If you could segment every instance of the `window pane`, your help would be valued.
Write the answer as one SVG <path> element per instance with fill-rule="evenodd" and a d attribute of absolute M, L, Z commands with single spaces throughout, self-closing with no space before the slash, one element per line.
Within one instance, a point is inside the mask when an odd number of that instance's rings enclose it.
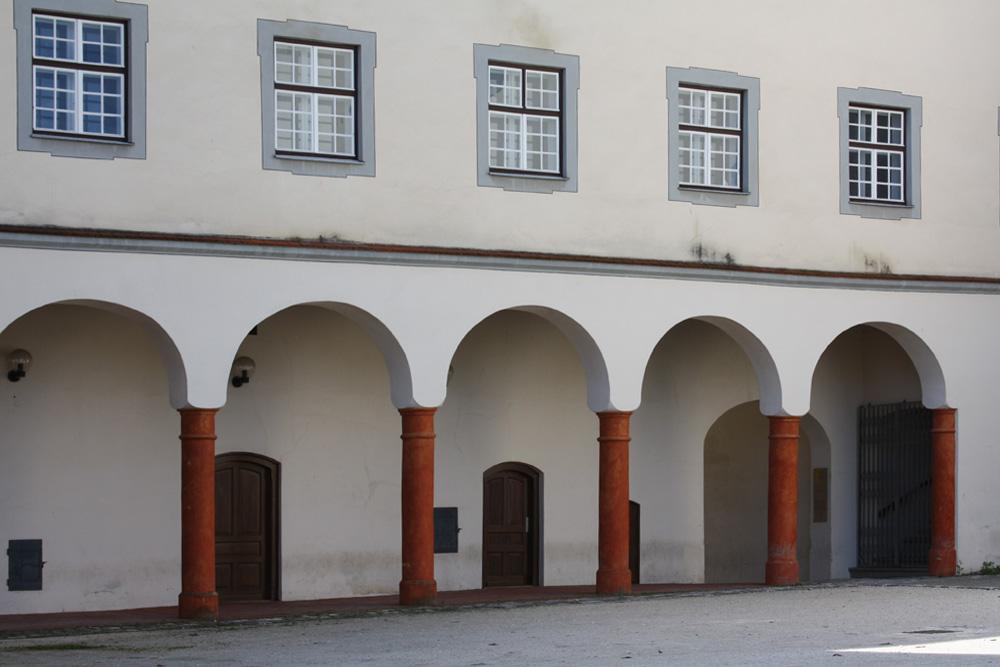
<path fill-rule="evenodd" d="M 489 67 L 490 74 L 489 103 L 499 105 L 521 107 L 521 73 L 519 69 L 494 66 Z"/>
<path fill-rule="evenodd" d="M 528 69 L 525 73 L 525 107 L 535 109 L 558 110 L 559 106 L 558 95 L 558 74 L 551 72 L 542 72 Z"/>
<path fill-rule="evenodd" d="M 291 45 L 280 43 L 275 43 L 275 81 L 283 83 L 291 83 L 293 80 L 293 68 L 292 64 L 293 56 L 293 50 Z"/>

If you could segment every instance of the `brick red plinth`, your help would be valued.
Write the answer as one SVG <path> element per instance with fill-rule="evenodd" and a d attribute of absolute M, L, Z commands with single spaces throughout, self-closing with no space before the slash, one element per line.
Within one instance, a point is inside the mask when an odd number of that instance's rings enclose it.
<path fill-rule="evenodd" d="M 770 416 L 768 498 L 768 557 L 765 568 L 765 582 L 769 585 L 783 585 L 797 583 L 799 579 L 799 566 L 797 558 L 798 462 L 799 430 L 800 417 Z"/>
<path fill-rule="evenodd" d="M 182 471 L 182 590 L 178 602 L 178 613 L 180 618 L 218 618 L 218 599 L 215 589 L 215 498 L 214 494 L 215 454 L 214 410 L 181 409 Z"/>
<path fill-rule="evenodd" d="M 434 524 L 433 520 L 434 494 L 434 416 L 436 408 L 409 408 L 400 410 L 402 421 L 402 508 L 402 578 L 400 582 L 399 603 L 405 605 L 428 604 L 436 602 L 436 583 L 434 579 Z"/>
<path fill-rule="evenodd" d="M 217 593 L 212 592 L 203 594 L 191 593 L 180 593 L 178 601 L 178 614 L 179 618 L 190 619 L 206 619 L 208 620 L 217 619 L 219 615 L 219 602 Z"/>
<path fill-rule="evenodd" d="M 429 605 L 437 603 L 437 588 L 435 579 L 428 581 L 400 581 L 400 587 L 399 600 L 401 605 Z"/>
<path fill-rule="evenodd" d="M 931 547 L 929 551 L 929 575 L 934 576 L 954 576 L 956 572 L 957 557 L 955 547 L 955 462 L 956 440 L 956 409 L 942 408 L 932 410 L 932 508 Z"/>
<path fill-rule="evenodd" d="M 598 412 L 600 423 L 599 518 L 598 548 L 599 552 L 599 567 L 596 578 L 596 591 L 602 594 L 626 594 L 631 592 L 631 576 L 628 559 L 629 545 L 629 431 L 630 412 Z"/>

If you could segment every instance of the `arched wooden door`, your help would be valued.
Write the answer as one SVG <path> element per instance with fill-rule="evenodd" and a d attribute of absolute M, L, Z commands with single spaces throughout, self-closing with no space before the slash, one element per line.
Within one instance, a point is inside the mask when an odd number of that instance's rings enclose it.
<path fill-rule="evenodd" d="M 279 463 L 263 456 L 246 453 L 227 453 L 216 457 L 215 473 L 216 589 L 222 600 L 278 600 L 278 569 Z"/>
<path fill-rule="evenodd" d="M 483 524 L 483 586 L 534 586 L 539 584 L 540 503 L 540 470 L 522 463 L 508 462 L 492 467 L 484 473 Z"/>

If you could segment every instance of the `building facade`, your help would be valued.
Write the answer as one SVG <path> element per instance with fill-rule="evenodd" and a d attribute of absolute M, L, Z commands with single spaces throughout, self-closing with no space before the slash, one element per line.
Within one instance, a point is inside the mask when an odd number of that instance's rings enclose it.
<path fill-rule="evenodd" d="M 633 582 L 792 582 L 846 577 L 857 572 L 951 574 L 1000 557 L 996 484 L 1000 417 L 990 405 L 1000 367 L 991 339 L 1000 324 L 1000 59 L 995 39 L 1000 8 L 987 1 L 839 3 L 633 2 L 617 7 L 566 1 L 313 3 L 302 0 L 220 1 L 198 6 L 161 0 L 5 0 L 0 111 L 0 350 L 8 364 L 0 441 L 0 541 L 7 545 L 10 580 L 0 594 L 0 614 L 178 605 L 181 616 L 213 615 L 221 598 L 305 599 L 399 592 L 404 602 L 432 602 L 437 591 L 500 585 L 595 584 L 602 593 L 627 592 Z"/>

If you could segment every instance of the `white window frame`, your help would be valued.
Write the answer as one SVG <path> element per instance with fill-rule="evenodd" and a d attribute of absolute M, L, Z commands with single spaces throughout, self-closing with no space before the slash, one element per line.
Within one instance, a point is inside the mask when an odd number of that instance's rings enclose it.
<path fill-rule="evenodd" d="M 375 33 L 355 30 L 342 26 L 299 21 L 273 21 L 258 19 L 258 52 L 261 64 L 261 99 L 262 165 L 263 169 L 283 171 L 304 175 L 338 177 L 375 175 L 374 77 L 376 49 Z M 280 101 L 285 93 L 309 100 L 311 110 L 298 112 L 308 116 L 309 147 L 290 147 L 283 142 L 279 120 Z M 316 56 L 317 50 L 350 51 L 353 55 L 353 75 L 350 88 L 341 85 L 325 86 L 320 80 Z M 312 55 L 308 85 L 279 81 L 277 49 L 279 44 L 310 48 Z M 337 128 L 336 113 L 332 117 L 333 133 L 319 132 L 325 117 L 318 112 L 318 102 L 331 98 L 335 107 L 339 101 L 350 99 L 352 108 L 351 134 L 353 146 L 337 145 L 337 141 L 348 136 L 343 127 Z M 335 137 L 332 150 L 323 150 L 320 138 L 325 134 Z"/>
<path fill-rule="evenodd" d="M 17 59 L 18 149 L 51 153 L 56 156 L 111 159 L 119 157 L 144 160 L 146 147 L 146 45 L 148 37 L 147 6 L 113 0 L 14 0 L 14 26 L 17 33 Z M 58 41 L 71 45 L 72 54 L 38 52 L 36 48 L 36 25 L 47 20 L 72 24 L 72 41 L 52 38 L 53 48 Z M 87 23 L 101 28 L 100 63 L 84 58 L 83 28 Z M 106 26 L 120 29 L 121 41 L 114 44 L 119 57 L 116 62 L 105 62 L 104 35 Z M 99 77 L 100 91 L 86 91 L 83 83 L 93 84 Z M 53 78 L 52 88 L 40 82 L 47 74 Z M 52 124 L 45 122 L 47 111 L 51 112 Z M 60 127 L 58 117 L 71 121 Z M 106 120 L 111 118 L 117 127 L 109 127 Z M 97 128 L 87 128 L 95 120 L 100 124 Z"/>
<path fill-rule="evenodd" d="M 34 87 L 32 120 L 34 132 L 123 139 L 126 135 L 126 116 L 125 112 L 126 80 L 125 47 L 127 43 L 127 24 L 76 17 L 58 16 L 37 12 L 32 15 L 33 43 L 33 83 Z M 84 25 L 97 26 L 103 36 L 107 27 L 118 29 L 120 39 L 112 45 L 118 52 L 117 62 L 104 62 L 103 48 L 100 63 L 84 60 Z M 39 45 L 50 37 L 38 35 L 39 22 L 51 21 L 55 26 L 52 38 L 54 54 L 50 55 L 39 54 Z M 73 40 L 61 40 L 55 32 L 59 23 L 72 25 Z M 100 91 L 94 92 L 85 90 L 86 78 L 100 80 Z M 71 45 L 71 55 L 64 57 L 58 55 L 58 42 L 65 42 Z M 46 90 L 51 90 L 52 106 L 40 107 L 39 102 Z M 118 112 L 106 113 L 105 100 L 115 100 Z M 105 118 L 115 119 L 118 123 L 115 131 L 107 132 Z M 100 127 L 99 131 L 88 131 L 87 123 L 97 117 Z M 52 87 L 42 86 L 39 79 L 48 74 L 53 80 Z M 72 88 L 59 88 L 60 79 L 72 79 Z M 95 97 L 100 108 L 97 112 L 87 110 L 87 104 L 93 102 Z M 106 81 L 116 81 L 118 91 L 106 91 Z M 39 121 L 47 112 L 52 116 L 51 127 Z M 60 128 L 60 119 L 68 119 L 70 127 Z M 61 98 L 68 100 L 68 105 L 62 108 L 57 101 Z"/>
<path fill-rule="evenodd" d="M 527 173 L 561 175 L 561 137 L 562 133 L 561 92 L 562 72 L 502 63 L 489 63 L 489 76 L 490 170 L 496 173 Z M 494 74 L 503 74 L 503 81 L 500 86 L 495 83 Z M 533 77 L 537 79 L 541 86 L 528 85 Z M 546 104 L 546 97 L 554 97 L 554 104 Z M 554 83 L 554 88 L 546 87 L 545 80 Z M 502 129 L 497 129 L 494 123 L 501 120 Z M 547 139 L 556 145 L 546 147 Z M 539 127 L 539 131 L 533 131 L 532 124 Z M 538 166 L 531 166 L 534 160 L 538 161 Z M 552 131 L 545 132 L 546 124 Z M 546 167 L 547 157 L 551 166 Z M 509 82 L 516 77 L 516 83 Z"/>
<path fill-rule="evenodd" d="M 670 200 L 702 205 L 723 206 L 759 206 L 758 145 L 758 115 L 760 107 L 760 79 L 718 70 L 666 67 L 666 95 L 668 102 L 667 142 L 668 146 L 668 196 Z M 713 94 L 724 101 L 738 99 L 738 109 L 722 109 L 721 122 L 713 121 L 711 103 Z M 694 106 L 684 103 L 692 91 L 705 92 L 704 117 L 698 119 L 690 111 Z M 704 183 L 693 177 L 692 168 L 704 169 Z M 712 148 L 722 143 L 722 151 Z"/>
<path fill-rule="evenodd" d="M 920 165 L 920 130 L 922 123 L 922 98 L 902 94 L 898 92 L 864 88 L 838 88 L 838 116 L 840 128 L 840 213 L 870 218 L 894 219 L 921 218 Z M 880 136 L 878 122 L 880 114 L 891 124 Z M 871 124 L 859 122 L 858 114 L 862 112 L 872 112 Z M 891 127 L 893 119 L 897 121 L 898 127 Z"/>
<path fill-rule="evenodd" d="M 853 201 L 904 204 L 906 200 L 905 193 L 905 110 L 890 109 L 852 104 L 848 109 L 849 145 L 849 196 Z"/>
<path fill-rule="evenodd" d="M 479 186 L 502 188 L 509 191 L 545 193 L 577 191 L 578 176 L 577 163 L 577 102 L 580 78 L 578 57 L 548 50 L 517 46 L 473 44 L 474 74 L 476 81 L 477 135 L 477 177 Z M 500 69 L 522 72 L 520 83 L 506 88 L 522 99 L 504 98 L 499 101 L 490 93 L 498 88 L 491 84 L 491 72 Z M 556 90 L 543 91 L 528 85 L 529 73 L 542 79 L 558 75 Z M 511 128 L 502 145 L 498 145 L 499 133 L 493 129 L 491 119 L 510 119 Z M 506 148 L 514 163 L 506 161 L 501 165 L 496 162 L 497 148 Z M 556 122 L 556 130 L 541 134 L 532 131 L 532 125 L 538 126 Z M 555 150 L 550 146 L 539 146 L 540 150 L 532 150 L 531 144 L 537 141 L 543 143 L 546 136 L 558 146 Z M 548 101 L 532 102 L 529 98 L 532 91 L 547 93 Z M 548 154 L 548 165 L 544 163 L 528 168 L 531 158 Z M 556 92 L 556 105 L 551 104 L 551 92 Z"/>
<path fill-rule="evenodd" d="M 740 191 L 742 169 L 742 92 L 736 91 L 707 89 L 681 85 L 678 90 L 680 116 L 678 120 L 679 184 L 683 187 L 699 187 Z M 694 104 L 694 98 L 701 96 L 702 104 Z M 722 107 L 714 106 L 717 100 L 722 102 Z M 700 146 L 695 145 L 699 138 Z M 699 123 L 698 112 L 701 116 Z"/>
<path fill-rule="evenodd" d="M 275 139 L 276 153 L 295 155 L 304 154 L 319 157 L 334 156 L 344 158 L 357 158 L 355 101 L 356 85 L 355 48 L 336 45 L 305 44 L 275 39 Z M 309 52 L 308 81 L 304 82 L 296 81 L 294 73 L 296 66 L 294 59 L 296 50 Z M 278 59 L 281 48 L 292 48 L 293 55 L 291 80 L 283 80 L 280 74 L 282 62 Z M 322 85 L 320 71 L 320 55 L 327 52 L 332 56 L 334 64 L 330 71 L 333 81 L 330 85 Z M 337 85 L 337 75 L 344 69 L 337 67 L 337 57 L 348 54 L 350 61 L 348 85 Z M 304 130 L 296 128 L 295 118 L 299 116 L 308 116 L 308 128 Z M 330 102 L 333 114 L 320 113 L 321 102 Z M 307 135 L 308 147 L 297 146 L 296 135 Z M 323 150 L 323 137 L 329 137 L 333 146 L 328 150 Z M 299 110 L 299 101 L 308 101 L 308 109 L 304 111 Z M 283 106 L 282 98 L 291 99 L 291 107 L 287 109 Z M 324 117 L 329 117 L 330 131 L 324 131 Z M 338 128 L 340 119 L 346 119 L 347 128 Z M 291 127 L 283 127 L 285 120 L 282 116 L 286 116 Z M 347 113 L 340 113 L 344 103 L 348 108 Z M 291 145 L 282 145 L 290 140 Z"/>

